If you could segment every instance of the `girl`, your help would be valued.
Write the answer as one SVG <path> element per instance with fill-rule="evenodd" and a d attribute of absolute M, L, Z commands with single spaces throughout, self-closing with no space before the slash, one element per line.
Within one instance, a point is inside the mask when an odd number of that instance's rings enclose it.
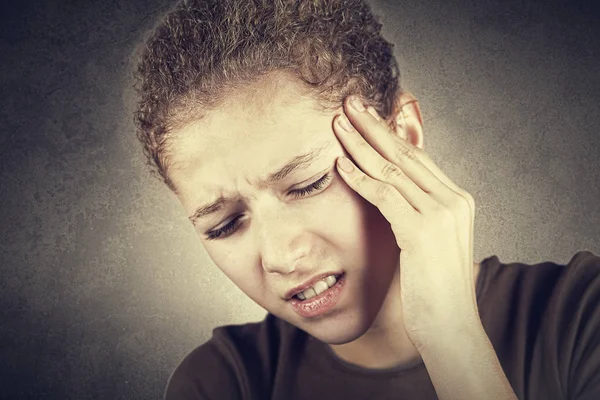
<path fill-rule="evenodd" d="M 166 389 L 166 399 L 507 399 L 600 399 L 600 317 L 595 310 L 600 298 L 600 258 L 589 252 L 578 252 L 566 266 L 544 262 L 535 268 L 521 264 L 501 264 L 496 256 L 473 262 L 474 201 L 470 194 L 453 183 L 432 161 L 423 148 L 422 116 L 416 98 L 399 87 L 399 72 L 390 44 L 381 36 L 381 27 L 364 2 L 335 0 L 292 1 L 288 0 L 193 0 L 181 2 L 155 29 L 139 62 L 139 106 L 136 116 L 138 134 L 151 165 L 180 201 L 210 258 L 239 288 L 269 313 L 262 322 L 218 327 L 211 338 L 186 357 L 173 374 Z"/>

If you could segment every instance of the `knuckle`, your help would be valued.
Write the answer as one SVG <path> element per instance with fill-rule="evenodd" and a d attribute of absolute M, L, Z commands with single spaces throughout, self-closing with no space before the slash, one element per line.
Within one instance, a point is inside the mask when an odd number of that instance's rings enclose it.
<path fill-rule="evenodd" d="M 462 214 L 469 214 L 474 208 L 474 200 L 470 194 L 464 191 L 461 191 L 459 196 L 456 196 L 454 201 L 453 208 L 458 212 Z"/>
<path fill-rule="evenodd" d="M 396 159 L 401 160 L 399 161 L 408 160 L 413 161 L 417 160 L 417 157 L 413 150 L 403 145 L 401 145 L 396 148 L 396 153 L 395 155 Z"/>
<path fill-rule="evenodd" d="M 367 178 L 366 176 L 361 174 L 362 175 L 358 175 L 355 179 L 355 184 L 358 186 L 364 186 L 366 182 Z"/>
<path fill-rule="evenodd" d="M 475 201 L 472 195 L 469 193 L 465 191 L 463 191 L 463 194 L 467 201 L 467 202 L 471 209 L 474 209 L 475 207 Z"/>
<path fill-rule="evenodd" d="M 412 146 L 412 151 L 414 155 L 419 157 L 423 157 L 432 161 L 428 154 L 421 149 L 421 148 L 414 146 L 410 145 Z"/>
<path fill-rule="evenodd" d="M 390 186 L 386 184 L 380 184 L 382 185 L 378 185 L 375 191 L 375 195 L 377 199 L 382 200 L 387 199 L 391 194 L 392 190 Z"/>
<path fill-rule="evenodd" d="M 387 162 L 383 166 L 381 170 L 381 174 L 383 178 L 388 179 L 394 178 L 398 178 L 403 175 L 403 174 L 397 166 L 391 163 Z"/>

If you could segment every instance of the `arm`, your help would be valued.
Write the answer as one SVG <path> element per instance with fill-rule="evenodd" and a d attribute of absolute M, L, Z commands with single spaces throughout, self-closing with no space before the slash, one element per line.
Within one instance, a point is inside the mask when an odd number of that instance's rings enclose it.
<path fill-rule="evenodd" d="M 422 357 L 438 396 L 440 400 L 488 399 L 493 400 L 516 400 L 517 398 L 501 366 L 494 349 L 481 324 L 469 324 L 460 332 L 441 334 L 427 341 L 418 349 Z"/>
<path fill-rule="evenodd" d="M 410 118 L 405 118 L 402 127 L 393 132 L 374 109 L 353 96 L 345 101 L 344 112 L 335 120 L 335 133 L 354 161 L 340 157 L 338 161 L 339 172 L 348 185 L 368 201 L 377 207 L 390 223 L 401 252 L 399 260 L 402 310 L 405 330 L 410 340 L 420 352 L 439 398 L 443 400 L 473 400 L 477 399 L 514 400 L 516 396 L 501 367 L 494 350 L 481 324 L 477 310 L 474 282 L 473 259 L 474 201 L 471 195 L 452 182 L 423 150 L 421 141 L 408 138 L 420 135 L 421 129 L 417 102 L 405 93 Z"/>

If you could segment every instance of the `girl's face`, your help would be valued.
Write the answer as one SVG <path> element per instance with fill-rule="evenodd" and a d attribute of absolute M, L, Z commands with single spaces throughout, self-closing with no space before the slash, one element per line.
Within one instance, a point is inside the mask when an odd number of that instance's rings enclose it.
<path fill-rule="evenodd" d="M 197 234 L 211 259 L 239 288 L 264 309 L 327 343 L 340 344 L 355 340 L 369 329 L 387 296 L 389 288 L 398 271 L 399 250 L 389 224 L 376 208 L 347 186 L 335 169 L 337 156 L 348 155 L 333 132 L 333 117 L 343 111 L 323 112 L 311 96 L 299 94 L 290 78 L 280 77 L 247 88 L 244 92 L 228 97 L 226 103 L 200 120 L 175 132 L 169 144 L 172 166 L 170 174 L 183 207 L 194 224 Z M 286 298 L 286 292 L 318 275 L 328 272 L 345 275 L 340 300 L 327 313 L 314 317 L 304 317 L 298 314 Z M 282 168 L 294 160 L 296 168 Z M 220 198 L 225 201 L 204 208 Z"/>

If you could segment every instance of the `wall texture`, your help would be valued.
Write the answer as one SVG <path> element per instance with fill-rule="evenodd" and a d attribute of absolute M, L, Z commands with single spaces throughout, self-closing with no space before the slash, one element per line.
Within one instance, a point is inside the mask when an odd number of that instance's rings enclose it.
<path fill-rule="evenodd" d="M 174 196 L 148 175 L 132 126 L 132 50 L 170 3 L 166 0 L 120 0 L 97 2 L 11 0 L 0 5 L 0 317 L 0 399 L 159 399 L 169 374 L 184 355 L 210 337 L 213 326 L 261 319 L 266 312 L 252 303 L 209 262 Z M 372 1 L 401 62 L 403 86 L 420 97 L 425 119 L 425 148 L 453 180 L 472 194 L 477 202 L 475 256 L 477 260 L 496 254 L 505 262 L 568 261 L 576 251 L 586 249 L 600 255 L 600 61 L 600 30 L 593 2 L 490 0 L 478 1 L 377 1 Z"/>

